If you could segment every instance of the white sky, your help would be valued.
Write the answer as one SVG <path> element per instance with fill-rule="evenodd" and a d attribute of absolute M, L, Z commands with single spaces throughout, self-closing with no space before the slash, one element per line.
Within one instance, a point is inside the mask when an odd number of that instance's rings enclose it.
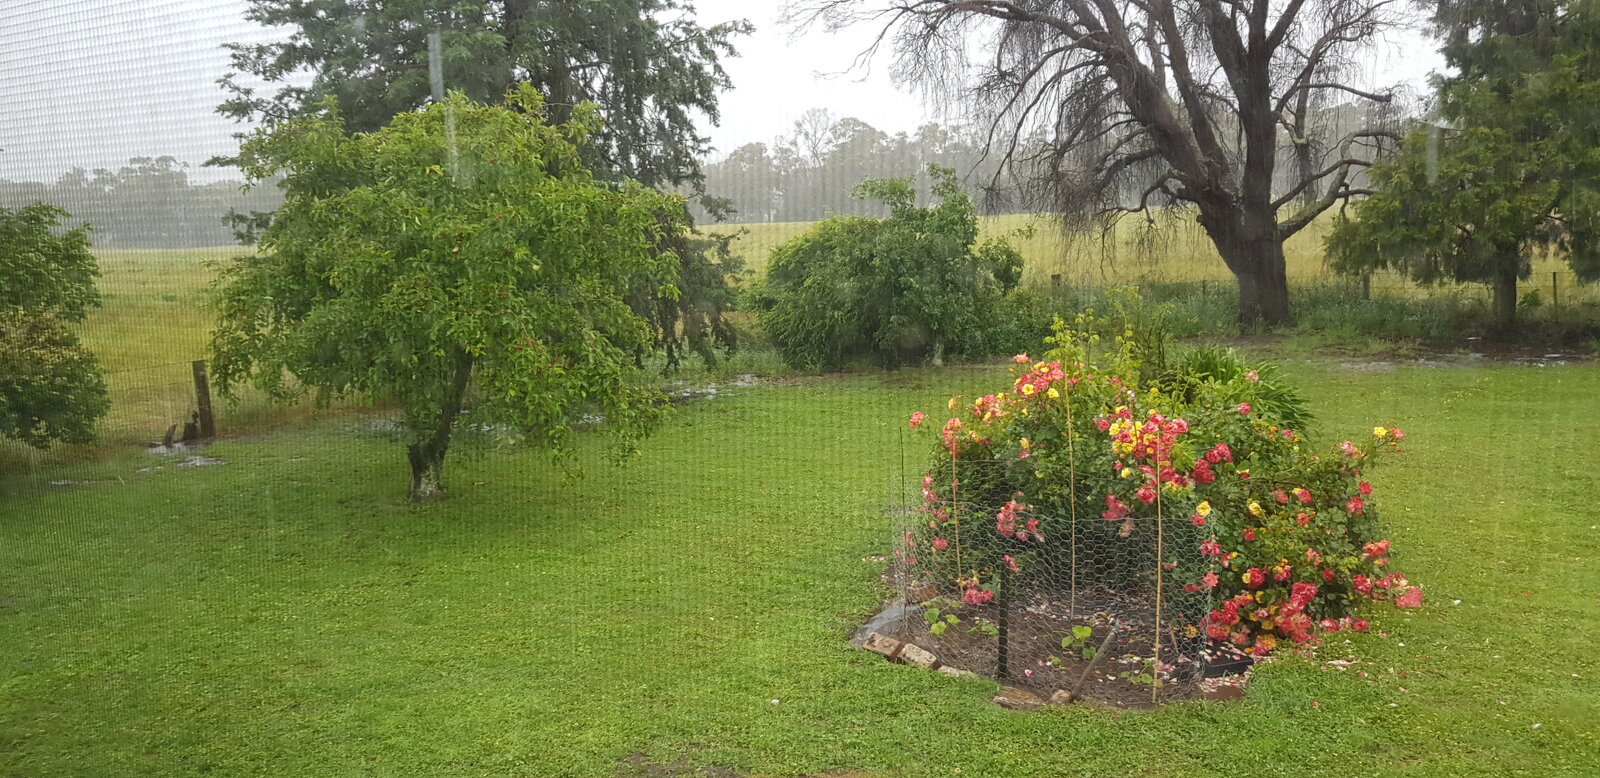
<path fill-rule="evenodd" d="M 0 151 L 0 179 L 52 180 L 70 167 L 118 167 L 130 157 L 170 155 L 194 164 L 237 148 L 230 135 L 240 128 L 212 111 L 223 95 L 214 82 L 229 70 L 223 42 L 262 42 L 276 34 L 243 19 L 246 0 L 0 0 Z M 721 155 L 746 142 L 770 142 L 810 107 L 825 107 L 840 116 L 855 116 L 886 132 L 909 131 L 936 115 L 923 109 L 917 96 L 889 83 L 887 53 L 882 54 L 869 71 L 827 76 L 847 69 L 873 33 L 865 28 L 834 36 L 817 29 L 796 40 L 777 23 L 783 0 L 698 0 L 699 17 L 704 24 L 747 17 L 757 32 L 738 42 L 739 57 L 725 63 L 735 88 L 722 96 L 723 126 L 706 129 Z M 1414 34 L 1401 34 L 1372 54 L 1371 82 L 1418 81 L 1442 63 L 1430 42 Z M 193 177 L 204 180 L 227 174 L 192 169 Z"/>

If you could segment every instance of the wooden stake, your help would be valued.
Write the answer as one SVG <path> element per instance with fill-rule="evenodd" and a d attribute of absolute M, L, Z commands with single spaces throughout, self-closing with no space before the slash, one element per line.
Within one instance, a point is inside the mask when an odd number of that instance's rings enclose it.
<path fill-rule="evenodd" d="M 214 438 L 216 434 L 216 429 L 210 393 L 206 364 L 204 360 L 194 360 L 192 364 L 198 414 L 199 418 L 199 430 L 201 438 L 206 439 Z"/>

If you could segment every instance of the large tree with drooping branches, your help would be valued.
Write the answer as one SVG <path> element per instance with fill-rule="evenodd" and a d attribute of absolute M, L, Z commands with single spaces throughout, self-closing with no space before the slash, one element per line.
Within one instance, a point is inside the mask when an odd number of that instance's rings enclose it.
<path fill-rule="evenodd" d="M 985 122 L 991 153 L 1031 184 L 1035 208 L 1060 212 L 1069 226 L 1112 223 L 1128 214 L 1196 217 L 1239 282 L 1240 320 L 1276 324 L 1291 322 L 1283 243 L 1341 200 L 1362 192 L 1360 172 L 1398 135 L 1391 126 L 1398 107 L 1395 90 L 1361 84 L 1350 76 L 1362 48 L 1399 20 L 1393 0 L 886 0 L 874 4 L 846 0 L 811 0 L 791 9 L 790 22 L 800 25 L 876 24 L 881 31 L 871 52 L 886 44 L 896 50 L 895 75 Z"/>

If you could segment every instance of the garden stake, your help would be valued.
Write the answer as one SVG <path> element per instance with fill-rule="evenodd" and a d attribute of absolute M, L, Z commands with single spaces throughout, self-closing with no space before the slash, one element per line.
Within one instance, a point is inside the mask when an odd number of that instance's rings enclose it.
<path fill-rule="evenodd" d="M 953 526 L 954 540 L 954 553 L 957 577 L 958 581 L 963 577 L 960 553 L 961 544 L 959 522 L 959 514 L 958 483 L 956 462 L 957 456 L 954 445 L 951 445 L 951 518 Z"/>
<path fill-rule="evenodd" d="M 1002 679 L 1009 677 L 1009 630 L 1010 598 L 1010 575 L 1009 566 L 1002 564 L 999 569 L 999 580 L 1000 586 L 999 599 L 997 668 L 996 677 Z"/>
<path fill-rule="evenodd" d="M 900 538 L 904 538 L 909 532 L 909 511 L 907 486 L 906 482 L 905 427 L 897 426 L 899 440 L 900 458 L 899 483 L 900 521 Z M 901 603 L 907 602 L 910 583 L 910 566 L 904 563 L 905 547 L 900 547 L 901 559 L 897 579 Z"/>
<path fill-rule="evenodd" d="M 1113 618 L 1106 636 L 1099 649 L 1090 660 L 1068 695 L 1068 703 L 1076 700 L 1083 686 L 1101 659 L 1106 653 L 1119 628 L 1117 620 Z"/>
<path fill-rule="evenodd" d="M 1163 572 L 1163 518 L 1160 475 L 1162 471 L 1160 443 L 1164 430 L 1158 429 L 1155 439 L 1155 497 L 1157 530 L 1156 563 L 1157 561 L 1155 616 L 1154 652 L 1152 672 L 1152 704 L 1157 703 L 1160 681 L 1160 660 L 1161 648 L 1160 637 L 1161 631 Z"/>
<path fill-rule="evenodd" d="M 1076 513 L 1075 458 L 1073 442 L 1072 409 L 1070 400 L 1072 383 L 1068 380 L 1066 394 L 1066 416 L 1068 445 L 1070 522 L 1069 527 L 1071 549 L 1070 553 L 1069 618 L 1076 618 L 1075 602 L 1076 594 L 1076 573 L 1077 553 L 1076 532 L 1077 524 Z"/>

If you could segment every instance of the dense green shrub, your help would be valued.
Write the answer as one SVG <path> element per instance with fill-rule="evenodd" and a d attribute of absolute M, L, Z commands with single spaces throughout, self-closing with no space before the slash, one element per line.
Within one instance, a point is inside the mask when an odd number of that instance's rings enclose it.
<path fill-rule="evenodd" d="M 929 166 L 936 205 L 920 207 L 910 179 L 868 179 L 854 190 L 855 197 L 880 201 L 889 206 L 890 216 L 882 219 L 834 216 L 773 251 L 766 279 L 753 291 L 762 326 L 789 364 L 808 369 L 830 369 L 864 361 L 887 366 L 927 361 L 940 362 L 947 356 L 978 356 L 1027 327 L 1021 324 L 995 324 L 1006 315 L 1037 318 L 1037 306 L 1007 303 L 1021 276 L 1022 256 L 1004 239 L 979 240 L 977 218 L 971 199 L 961 190 L 951 169 Z"/>
<path fill-rule="evenodd" d="M 1292 429 L 1303 430 L 1311 423 L 1312 416 L 1304 398 L 1284 377 L 1278 366 L 1270 362 L 1247 360 L 1234 349 L 1209 346 L 1180 349 L 1168 362 L 1156 382 L 1162 392 L 1187 405 L 1192 405 L 1204 399 L 1216 404 L 1236 406 L 1247 401 L 1260 414 Z"/>
<path fill-rule="evenodd" d="M 100 274 L 90 250 L 87 227 L 61 229 L 65 211 L 38 203 L 16 210 L 0 208 L 0 435 L 41 449 L 56 441 L 82 444 L 93 439 L 95 422 L 110 409 L 106 389 L 95 356 L 79 342 L 73 329 L 100 300 L 93 281 Z"/>

